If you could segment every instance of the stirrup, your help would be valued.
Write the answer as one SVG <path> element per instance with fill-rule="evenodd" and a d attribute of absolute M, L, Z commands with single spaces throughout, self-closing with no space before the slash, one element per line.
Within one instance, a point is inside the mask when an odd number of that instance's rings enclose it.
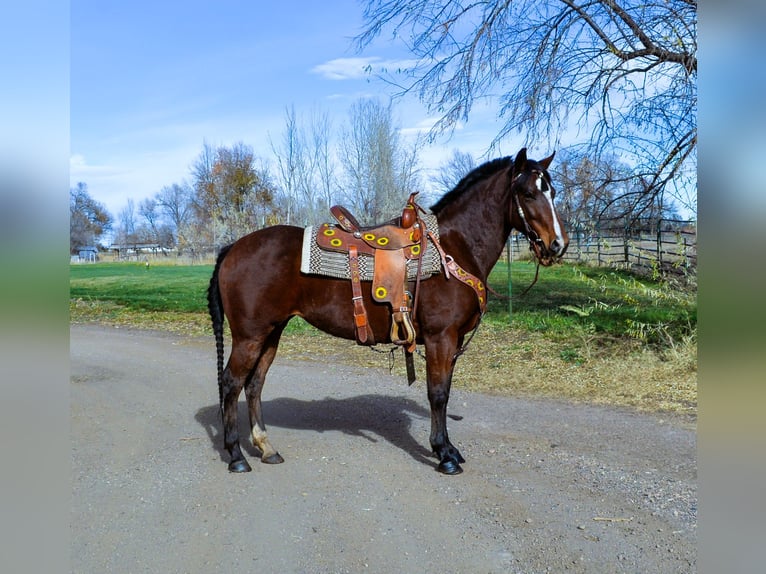
<path fill-rule="evenodd" d="M 390 336 L 393 344 L 397 345 L 406 346 L 406 350 L 410 353 L 414 351 L 416 344 L 415 338 L 416 338 L 414 326 L 409 311 L 392 312 L 392 322 Z M 402 330 L 405 337 L 400 338 Z"/>

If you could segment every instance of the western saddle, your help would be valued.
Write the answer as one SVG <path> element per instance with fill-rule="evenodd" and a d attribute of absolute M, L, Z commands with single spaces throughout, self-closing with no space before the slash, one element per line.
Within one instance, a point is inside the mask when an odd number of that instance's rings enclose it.
<path fill-rule="evenodd" d="M 363 345 L 375 344 L 375 338 L 370 326 L 362 297 L 359 255 L 364 254 L 374 256 L 374 269 L 371 290 L 373 300 L 380 303 L 387 303 L 391 306 L 392 318 L 390 337 L 393 344 L 403 346 L 409 358 L 416 347 L 416 334 L 412 319 L 417 306 L 422 260 L 429 239 L 439 254 L 446 278 L 454 277 L 472 288 L 477 296 L 482 314 L 486 307 L 486 295 L 484 286 L 478 278 L 464 270 L 448 255 L 444 253 L 435 234 L 429 232 L 420 214 L 426 212 L 416 201 L 417 192 L 410 194 L 400 217 L 380 225 L 363 227 L 347 209 L 337 204 L 329 210 L 338 221 L 338 225 L 327 223 L 321 225 L 316 235 L 316 240 L 320 249 L 348 254 L 348 259 L 351 278 L 353 310 L 357 342 Z M 407 261 L 417 260 L 417 271 L 413 293 L 408 290 Z"/>
<path fill-rule="evenodd" d="M 395 344 L 404 346 L 411 353 L 415 347 L 415 329 L 412 323 L 411 313 L 413 304 L 413 296 L 407 289 L 407 276 L 406 265 L 408 260 L 420 260 L 425 247 L 425 225 L 419 215 L 423 210 L 415 201 L 416 192 L 409 197 L 400 217 L 378 226 L 363 227 L 347 209 L 338 205 L 329 209 L 340 225 L 323 224 L 317 234 L 317 244 L 322 249 L 348 254 L 357 341 L 361 344 L 372 344 L 374 340 L 362 297 L 359 255 L 364 254 L 374 256 L 374 270 L 371 295 L 375 302 L 390 304 L 392 311 L 391 340 Z"/>

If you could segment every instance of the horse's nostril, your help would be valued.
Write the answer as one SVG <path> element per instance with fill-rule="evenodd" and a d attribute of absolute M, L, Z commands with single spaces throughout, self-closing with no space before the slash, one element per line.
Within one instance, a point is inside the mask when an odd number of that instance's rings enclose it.
<path fill-rule="evenodd" d="M 561 242 L 556 239 L 556 240 L 552 241 L 550 245 L 550 249 L 553 253 L 557 253 L 556 254 L 560 252 L 562 248 L 562 246 Z"/>

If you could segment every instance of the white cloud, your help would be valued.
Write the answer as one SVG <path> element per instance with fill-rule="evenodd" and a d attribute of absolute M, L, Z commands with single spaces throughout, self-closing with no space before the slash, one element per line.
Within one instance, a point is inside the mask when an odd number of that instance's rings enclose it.
<path fill-rule="evenodd" d="M 104 165 L 92 165 L 88 163 L 85 157 L 81 154 L 74 154 L 70 156 L 70 183 L 73 184 L 77 182 L 86 181 L 97 179 L 102 180 L 120 176 L 123 171 L 112 166 Z"/>
<path fill-rule="evenodd" d="M 417 60 L 408 59 L 394 60 L 386 60 L 380 57 L 337 58 L 313 67 L 311 72 L 322 76 L 327 79 L 338 80 L 361 79 L 375 74 L 390 73 L 412 68 L 417 65 Z"/>
<path fill-rule="evenodd" d="M 81 173 L 85 169 L 87 165 L 84 156 L 80 154 L 75 154 L 70 157 L 70 174 Z"/>
<path fill-rule="evenodd" d="M 439 119 L 438 117 L 427 117 L 417 122 L 412 126 L 401 128 L 400 133 L 405 136 L 416 136 L 429 134 Z"/>

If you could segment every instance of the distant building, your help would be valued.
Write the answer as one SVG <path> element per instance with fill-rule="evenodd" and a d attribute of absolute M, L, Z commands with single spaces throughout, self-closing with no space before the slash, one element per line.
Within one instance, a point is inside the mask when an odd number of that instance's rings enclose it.
<path fill-rule="evenodd" d="M 109 248 L 110 251 L 117 254 L 117 258 L 121 260 L 138 259 L 143 256 L 145 257 L 148 254 L 156 255 L 160 253 L 166 254 L 166 250 L 157 243 L 145 243 L 131 242 L 133 243 L 119 244 L 112 244 Z"/>
<path fill-rule="evenodd" d="M 78 256 L 80 262 L 96 262 L 98 259 L 98 251 L 97 247 L 93 246 L 78 247 Z"/>

